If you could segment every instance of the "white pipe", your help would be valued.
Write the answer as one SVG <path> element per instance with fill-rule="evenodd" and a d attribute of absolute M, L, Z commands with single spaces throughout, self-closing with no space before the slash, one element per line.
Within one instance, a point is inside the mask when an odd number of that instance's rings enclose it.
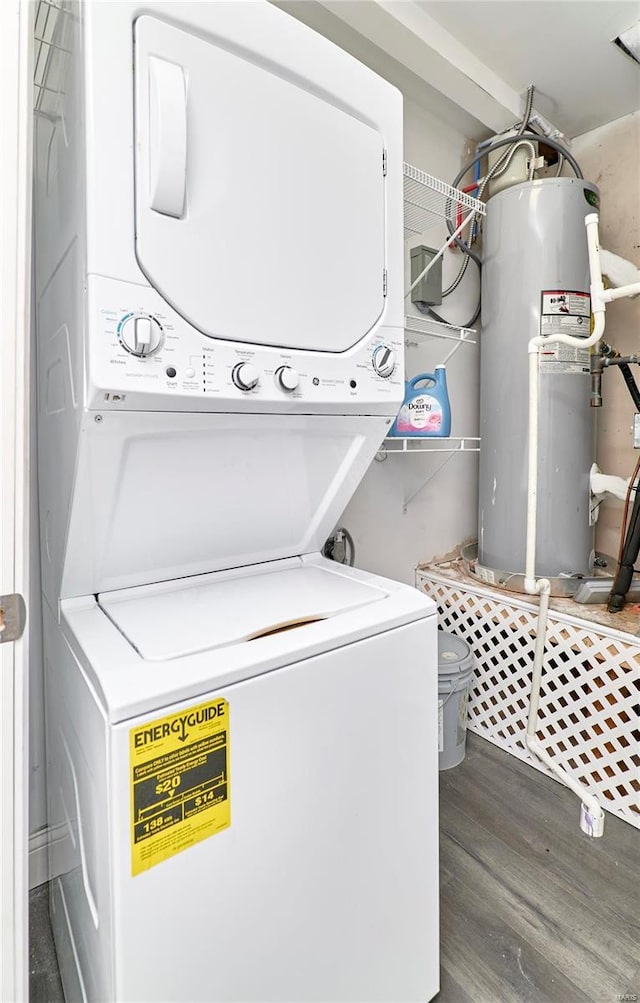
<path fill-rule="evenodd" d="M 584 786 L 561 767 L 556 762 L 546 751 L 536 736 L 544 651 L 548 618 L 548 611 L 550 595 L 550 583 L 547 578 L 538 581 L 540 598 L 530 701 L 526 738 L 527 747 L 570 789 L 580 798 L 583 806 L 583 818 L 586 810 L 589 821 L 590 834 L 595 836 L 602 834 L 604 815 L 597 798 L 586 790 Z"/>
<path fill-rule="evenodd" d="M 605 307 L 603 296 L 604 290 L 600 257 L 599 232 L 599 217 L 596 212 L 586 215 L 585 220 L 591 289 L 591 308 L 594 315 L 604 313 Z"/>
<path fill-rule="evenodd" d="M 567 335 L 554 335 L 547 338 L 539 336 L 531 339 L 528 346 L 529 358 L 529 421 L 528 456 L 527 534 L 524 587 L 527 593 L 540 595 L 526 741 L 528 749 L 546 765 L 561 781 L 581 799 L 581 829 L 593 838 L 603 835 L 604 813 L 596 797 L 586 790 L 584 786 L 555 762 L 537 739 L 536 734 L 551 585 L 547 578 L 536 579 L 535 567 L 537 524 L 539 383 L 539 352 L 542 345 L 561 343 L 584 349 L 596 345 L 604 333 L 606 303 L 640 293 L 640 282 L 609 290 L 604 289 L 602 278 L 598 229 L 598 215 L 594 213 L 585 218 L 591 282 L 591 304 L 593 316 L 593 331 L 589 338 L 577 338 Z"/>
<path fill-rule="evenodd" d="M 539 339 L 532 339 L 529 343 L 529 381 L 528 468 L 527 519 L 525 569 L 524 587 L 527 593 L 536 594 L 541 590 L 544 579 L 537 582 L 535 576 L 535 565 L 537 522 L 538 441 L 539 371 Z"/>
<path fill-rule="evenodd" d="M 611 288 L 603 290 L 603 300 L 606 302 L 610 302 L 622 298 L 635 296 L 640 294 L 640 281 L 629 285 L 616 288 Z"/>
<path fill-rule="evenodd" d="M 581 799 L 581 829 L 590 836 L 602 836 L 604 824 L 604 813 L 597 799 L 578 781 L 554 761 L 545 750 L 536 736 L 551 584 L 547 578 L 536 579 L 535 568 L 537 529 L 539 381 L 539 351 L 541 346 L 558 343 L 568 344 L 583 349 L 595 345 L 603 336 L 605 324 L 605 298 L 600 267 L 597 214 L 591 214 L 585 218 L 591 281 L 591 295 L 594 329 L 589 338 L 576 338 L 568 335 L 538 336 L 529 341 L 529 420 L 528 453 L 527 531 L 524 587 L 527 593 L 540 595 L 526 741 L 528 749 L 548 767 L 559 779 Z"/>
<path fill-rule="evenodd" d="M 597 799 L 550 757 L 536 737 L 540 692 L 548 618 L 548 611 L 551 583 L 547 578 L 535 579 L 535 567 L 537 524 L 538 447 L 539 375 L 539 343 L 549 344 L 556 341 L 555 336 L 548 338 L 533 338 L 529 343 L 529 426 L 528 459 L 527 530 L 524 588 L 528 594 L 539 594 L 539 605 L 526 740 L 527 748 L 539 759 L 570 789 L 581 799 L 581 829 L 591 836 L 602 836 L 604 824 L 604 814 Z M 570 339 L 581 346 L 586 339 Z M 600 337 L 604 329 L 604 315 L 602 315 Z"/>
<path fill-rule="evenodd" d="M 538 127 L 543 134 L 549 138 L 554 139 L 570 149 L 570 142 L 562 132 L 548 121 L 541 113 L 534 111 L 529 118 L 529 125 Z"/>

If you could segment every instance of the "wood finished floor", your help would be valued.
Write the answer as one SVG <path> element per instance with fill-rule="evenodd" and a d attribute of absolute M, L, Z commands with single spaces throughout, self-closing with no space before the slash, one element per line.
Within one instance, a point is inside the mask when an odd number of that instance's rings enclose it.
<path fill-rule="evenodd" d="M 577 799 L 560 785 L 470 733 L 466 760 L 458 767 L 440 775 L 441 887 L 441 990 L 436 1003 L 613 1003 L 625 995 L 640 1001 L 640 831 L 607 815 L 604 838 L 593 841 L 579 832 Z M 31 895 L 31 1003 L 63 1003 L 46 908 L 46 886 L 42 886 Z"/>
<path fill-rule="evenodd" d="M 43 884 L 31 891 L 29 899 L 29 960 L 30 964 L 29 983 L 29 1003 L 65 1003 L 48 912 L 48 884 Z"/>
<path fill-rule="evenodd" d="M 579 830 L 577 799 L 559 784 L 470 733 L 466 759 L 458 768 L 440 774 L 441 942 L 441 990 L 436 1003 L 587 1003 L 604 1003 L 628 996 L 640 1001 L 640 831 L 608 814 L 603 839 L 590 839 Z"/>

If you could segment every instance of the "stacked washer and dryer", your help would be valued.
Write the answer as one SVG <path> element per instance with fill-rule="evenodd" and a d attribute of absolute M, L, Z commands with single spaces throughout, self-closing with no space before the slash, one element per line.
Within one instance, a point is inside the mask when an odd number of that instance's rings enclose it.
<path fill-rule="evenodd" d="M 57 114 L 36 124 L 36 261 L 39 403 L 39 462 L 47 704 L 47 783 L 51 833 L 51 917 L 67 1000 L 428 1000 L 438 989 L 437 876 L 436 612 L 415 589 L 326 561 L 319 553 L 392 422 L 403 396 L 402 102 L 394 88 L 330 43 L 268 3 L 136 3 L 65 5 L 60 49 L 68 59 Z"/>

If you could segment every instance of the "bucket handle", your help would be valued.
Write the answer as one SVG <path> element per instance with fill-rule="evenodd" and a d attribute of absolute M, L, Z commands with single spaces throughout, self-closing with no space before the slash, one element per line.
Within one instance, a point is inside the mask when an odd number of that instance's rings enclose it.
<path fill-rule="evenodd" d="M 442 707 L 445 707 L 455 692 L 456 693 L 460 693 L 463 691 L 459 690 L 450 689 L 444 698 L 442 700 L 442 696 L 438 691 L 438 698 L 442 703 Z"/>
<path fill-rule="evenodd" d="M 450 689 L 446 696 L 443 700 L 441 697 L 440 691 L 438 695 L 444 709 L 444 707 L 449 701 L 452 695 L 456 692 L 454 689 Z"/>
<path fill-rule="evenodd" d="M 471 676 L 467 676 L 464 686 L 455 685 L 459 677 L 455 679 L 438 679 L 438 689 L 439 691 L 447 692 L 447 701 L 453 692 L 461 692 L 465 689 L 469 689 L 472 681 Z"/>

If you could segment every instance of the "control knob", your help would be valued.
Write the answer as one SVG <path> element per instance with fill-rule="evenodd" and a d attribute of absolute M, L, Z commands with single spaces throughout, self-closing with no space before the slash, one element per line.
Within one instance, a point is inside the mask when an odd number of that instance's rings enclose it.
<path fill-rule="evenodd" d="M 275 375 L 278 386 L 284 391 L 291 392 L 295 390 L 299 383 L 299 375 L 296 370 L 289 366 L 282 366 L 277 370 Z"/>
<path fill-rule="evenodd" d="M 385 378 L 390 377 L 394 371 L 396 362 L 396 352 L 384 343 L 377 346 L 373 353 L 372 359 L 372 363 L 374 370 L 378 376 Z"/>
<path fill-rule="evenodd" d="M 159 324 L 153 317 L 146 315 L 135 315 L 126 320 L 120 331 L 120 337 L 123 347 L 130 353 L 141 358 L 153 355 L 161 347 L 162 330 Z"/>
<path fill-rule="evenodd" d="M 240 363 L 233 369 L 232 377 L 234 384 L 240 389 L 244 391 L 249 391 L 255 388 L 259 383 L 260 375 L 258 370 L 252 363 Z"/>

